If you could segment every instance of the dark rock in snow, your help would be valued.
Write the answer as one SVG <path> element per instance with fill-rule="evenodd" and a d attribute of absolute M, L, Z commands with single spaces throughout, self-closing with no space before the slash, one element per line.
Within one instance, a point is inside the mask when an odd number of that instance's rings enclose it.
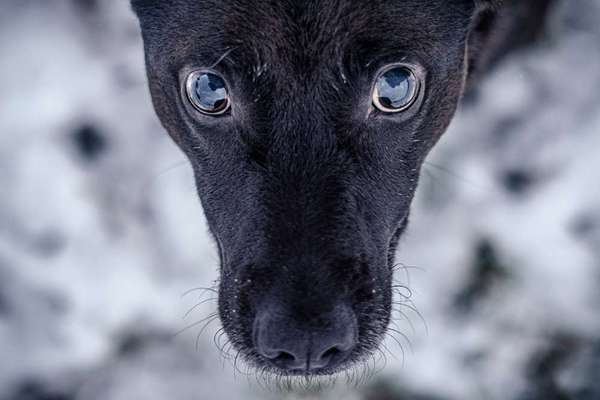
<path fill-rule="evenodd" d="M 504 187 L 509 193 L 516 195 L 521 195 L 525 193 L 535 182 L 535 178 L 532 173 L 522 169 L 512 169 L 504 172 L 501 177 L 501 180 Z"/>
<path fill-rule="evenodd" d="M 559 372 L 574 355 L 580 346 L 580 341 L 576 338 L 566 335 L 564 336 L 560 335 L 553 338 L 546 349 L 534 355 L 530 361 L 526 371 L 528 376 L 529 386 L 527 390 L 518 400 L 535 400 L 539 399 L 556 400 L 567 400 L 572 398 L 566 390 L 559 384 L 558 379 Z"/>
<path fill-rule="evenodd" d="M 152 346 L 163 345 L 173 336 L 167 333 L 153 330 L 155 331 L 130 331 L 122 334 L 117 342 L 116 354 L 120 356 L 134 356 L 144 352 L 147 348 Z"/>
<path fill-rule="evenodd" d="M 4 400 L 75 400 L 75 393 L 66 393 L 58 391 L 46 386 L 43 382 L 31 379 L 32 380 L 26 380 L 19 384 L 13 393 Z"/>
<path fill-rule="evenodd" d="M 459 312 L 468 313 L 476 306 L 477 302 L 487 296 L 497 282 L 506 279 L 508 273 L 506 269 L 500 262 L 498 258 L 496 249 L 491 241 L 487 239 L 481 239 L 476 245 L 474 253 L 470 276 L 465 286 L 459 294 L 455 297 L 454 306 Z"/>
<path fill-rule="evenodd" d="M 566 384 L 571 399 L 578 400 L 595 400 L 600 399 L 600 339 L 596 339 L 594 343 L 589 343 L 587 347 L 579 352 L 576 359 L 572 364 L 568 373 L 569 377 Z"/>
<path fill-rule="evenodd" d="M 92 162 L 98 160 L 101 155 L 105 152 L 108 146 L 107 140 L 97 127 L 91 124 L 86 123 L 77 128 L 73 133 L 72 139 L 79 153 L 85 161 Z"/>

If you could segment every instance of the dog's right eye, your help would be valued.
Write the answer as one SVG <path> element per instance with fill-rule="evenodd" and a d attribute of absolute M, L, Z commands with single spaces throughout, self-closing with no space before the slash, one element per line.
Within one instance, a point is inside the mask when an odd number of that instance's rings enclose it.
<path fill-rule="evenodd" d="M 196 71 L 189 74 L 187 78 L 186 85 L 187 97 L 191 104 L 199 111 L 204 114 L 211 115 L 220 115 L 226 112 L 230 107 L 230 100 L 227 87 L 223 78 L 213 72 L 205 71 Z"/>
<path fill-rule="evenodd" d="M 385 113 L 395 113 L 407 110 L 414 103 L 418 96 L 420 83 L 415 74 L 408 66 L 397 66 L 386 70 L 379 75 L 375 83 L 372 96 L 373 104 L 376 108 Z"/>

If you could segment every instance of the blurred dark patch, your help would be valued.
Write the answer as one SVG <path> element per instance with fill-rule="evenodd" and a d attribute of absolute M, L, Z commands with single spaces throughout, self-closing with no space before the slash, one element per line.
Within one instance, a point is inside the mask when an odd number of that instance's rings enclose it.
<path fill-rule="evenodd" d="M 72 0 L 73 4 L 81 11 L 89 14 L 97 12 L 99 8 L 99 1 L 97 0 Z"/>
<path fill-rule="evenodd" d="M 581 341 L 577 338 L 570 335 L 557 335 L 550 340 L 546 348 L 533 356 L 526 369 L 529 386 L 525 393 L 518 397 L 518 400 L 569 400 L 574 398 L 558 383 L 558 377 L 560 372 L 564 367 L 573 357 L 581 347 Z"/>
<path fill-rule="evenodd" d="M 600 338 L 596 342 L 591 345 L 589 351 L 585 352 L 581 365 L 581 371 L 577 371 L 576 374 L 584 377 L 578 386 L 577 384 L 573 389 L 574 398 L 578 400 L 596 400 L 600 399 Z"/>
<path fill-rule="evenodd" d="M 3 291 L 1 287 L 0 290 L 0 318 L 2 318 L 10 314 L 10 307 L 8 299 L 6 295 Z"/>
<path fill-rule="evenodd" d="M 405 390 L 400 388 L 399 384 L 395 384 L 388 380 L 381 379 L 368 387 L 364 390 L 363 400 L 443 400 L 442 398 L 428 395 L 409 393 Z"/>
<path fill-rule="evenodd" d="M 172 339 L 173 335 L 165 332 L 154 329 L 151 330 L 126 332 L 119 335 L 116 347 L 116 355 L 122 357 L 135 356 L 144 352 L 147 348 L 161 346 L 167 343 Z"/>
<path fill-rule="evenodd" d="M 598 9 L 599 6 L 597 0 L 578 0 L 577 2 L 569 1 L 561 1 L 562 10 L 558 22 L 564 28 L 566 28 L 567 32 L 561 32 L 564 34 L 570 31 L 589 33 L 599 30 L 599 26 L 596 12 L 592 12 Z M 589 11 L 587 12 L 581 12 L 582 9 Z"/>
<path fill-rule="evenodd" d="M 600 399 L 600 338 L 593 340 L 581 341 L 580 349 L 575 357 L 571 356 L 563 369 L 560 383 L 565 387 L 561 389 L 568 393 L 569 399 L 578 400 L 596 400 Z"/>
<path fill-rule="evenodd" d="M 530 187 L 535 183 L 535 178 L 532 173 L 527 171 L 523 169 L 512 169 L 506 171 L 502 174 L 501 179 L 502 184 L 506 190 L 510 193 L 514 195 L 521 195 L 525 194 Z"/>
<path fill-rule="evenodd" d="M 508 54 L 517 50 L 521 50 L 533 45 L 537 45 L 544 36 L 547 30 L 546 24 L 547 18 L 558 0 L 530 0 L 528 1 L 513 1 L 511 5 L 514 11 L 510 11 L 512 15 L 517 16 L 517 18 L 511 18 L 505 22 L 522 28 L 520 29 L 506 29 L 507 35 L 506 39 L 502 42 L 505 46 L 499 46 L 489 64 L 494 67 Z"/>
<path fill-rule="evenodd" d="M 496 250 L 492 242 L 488 239 L 483 238 L 478 241 L 475 247 L 470 275 L 464 288 L 456 296 L 453 303 L 455 309 L 462 313 L 467 313 L 471 312 L 478 302 L 487 296 L 495 284 L 506 279 L 509 275 L 508 271 L 499 261 Z"/>
<path fill-rule="evenodd" d="M 66 239 L 61 235 L 57 232 L 53 231 L 48 231 L 34 237 L 32 244 L 36 253 L 43 257 L 47 258 L 58 255 L 65 247 L 66 243 Z"/>
<path fill-rule="evenodd" d="M 498 120 L 495 125 L 491 133 L 490 137 L 493 142 L 491 146 L 495 147 L 503 145 L 509 142 L 509 139 L 517 132 L 518 132 L 517 128 L 522 124 L 524 119 L 523 115 L 519 114 L 520 115 L 512 115 Z"/>
<path fill-rule="evenodd" d="M 40 301 L 47 306 L 47 310 L 54 315 L 63 315 L 67 313 L 70 308 L 70 304 L 64 292 L 60 292 L 56 290 L 52 291 L 48 291 L 40 292 Z"/>
<path fill-rule="evenodd" d="M 116 84 L 121 88 L 126 90 L 137 86 L 141 85 L 143 81 L 139 80 L 138 78 L 128 66 L 123 64 L 118 64 L 113 69 L 113 74 Z"/>
<path fill-rule="evenodd" d="M 473 85 L 468 87 L 463 96 L 460 106 L 462 108 L 473 107 L 478 104 L 481 97 L 480 90 L 478 90 L 479 86 L 477 85 Z"/>
<path fill-rule="evenodd" d="M 12 394 L 8 396 L 5 400 L 75 400 L 75 393 L 68 393 L 52 389 L 42 382 L 34 379 L 24 380 L 21 384 L 19 384 Z"/>
<path fill-rule="evenodd" d="M 487 355 L 484 351 L 469 351 L 462 357 L 462 361 L 465 366 L 473 370 L 478 368 L 482 366 L 482 363 L 486 361 Z"/>
<path fill-rule="evenodd" d="M 12 313 L 12 305 L 10 301 L 10 298 L 6 291 L 6 287 L 11 284 L 6 273 L 6 266 L 1 258 L 0 260 L 0 318 L 8 316 Z"/>
<path fill-rule="evenodd" d="M 570 223 L 568 227 L 570 233 L 596 257 L 596 263 L 597 267 L 593 277 L 597 290 L 595 291 L 594 300 L 600 309 L 600 216 L 593 212 L 585 212 L 576 216 Z"/>
<path fill-rule="evenodd" d="M 593 216 L 589 214 L 585 213 L 576 217 L 572 222 L 570 228 L 571 232 L 578 238 L 585 239 L 592 235 L 595 231 L 599 229 L 600 227 L 599 221 Z"/>
<path fill-rule="evenodd" d="M 90 162 L 97 161 L 108 148 L 107 140 L 98 128 L 94 125 L 87 123 L 78 127 L 72 134 L 72 138 L 78 152 L 85 161 Z"/>

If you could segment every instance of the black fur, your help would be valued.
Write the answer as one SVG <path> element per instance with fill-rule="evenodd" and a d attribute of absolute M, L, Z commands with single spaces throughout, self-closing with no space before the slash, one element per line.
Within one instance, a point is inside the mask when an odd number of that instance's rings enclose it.
<path fill-rule="evenodd" d="M 513 18 L 516 1 L 504 5 L 494 1 L 452 0 L 305 0 L 133 0 L 133 7 L 140 20 L 145 46 L 148 76 L 154 105 L 163 125 L 189 158 L 195 172 L 198 191 L 208 222 L 219 248 L 222 268 L 218 308 L 225 330 L 237 349 L 252 363 L 278 373 L 290 373 L 269 363 L 256 349 L 253 326 L 257 313 L 277 304 L 299 323 L 309 325 L 313 317 L 328 313 L 340 304 L 351 305 L 358 324 L 358 344 L 340 365 L 304 373 L 331 374 L 367 357 L 379 344 L 390 320 L 393 253 L 406 224 L 422 161 L 450 123 L 469 77 L 467 72 L 478 70 L 477 61 L 492 59 L 498 48 L 496 17 Z M 401 61 L 413 64 L 426 81 L 417 107 L 406 113 L 385 115 L 371 108 L 372 81 L 382 66 Z M 188 104 L 182 91 L 186 73 L 198 67 L 211 67 L 220 72 L 229 82 L 233 102 L 231 112 L 218 118 L 201 115 Z"/>

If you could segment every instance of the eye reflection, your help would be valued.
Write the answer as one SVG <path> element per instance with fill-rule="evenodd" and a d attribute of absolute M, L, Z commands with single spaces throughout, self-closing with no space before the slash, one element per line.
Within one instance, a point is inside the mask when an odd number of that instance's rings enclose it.
<path fill-rule="evenodd" d="M 190 102 L 196 109 L 205 114 L 214 115 L 219 115 L 225 113 L 230 107 L 230 100 L 228 91 L 224 79 L 215 73 L 203 71 L 195 71 L 188 76 L 186 84 L 187 95 Z"/>
<path fill-rule="evenodd" d="M 376 108 L 385 113 L 393 113 L 403 111 L 409 108 L 414 102 L 418 94 L 419 86 L 419 82 L 414 74 L 408 67 L 400 66 L 388 70 L 382 73 L 377 79 L 373 92 L 373 103 Z"/>

